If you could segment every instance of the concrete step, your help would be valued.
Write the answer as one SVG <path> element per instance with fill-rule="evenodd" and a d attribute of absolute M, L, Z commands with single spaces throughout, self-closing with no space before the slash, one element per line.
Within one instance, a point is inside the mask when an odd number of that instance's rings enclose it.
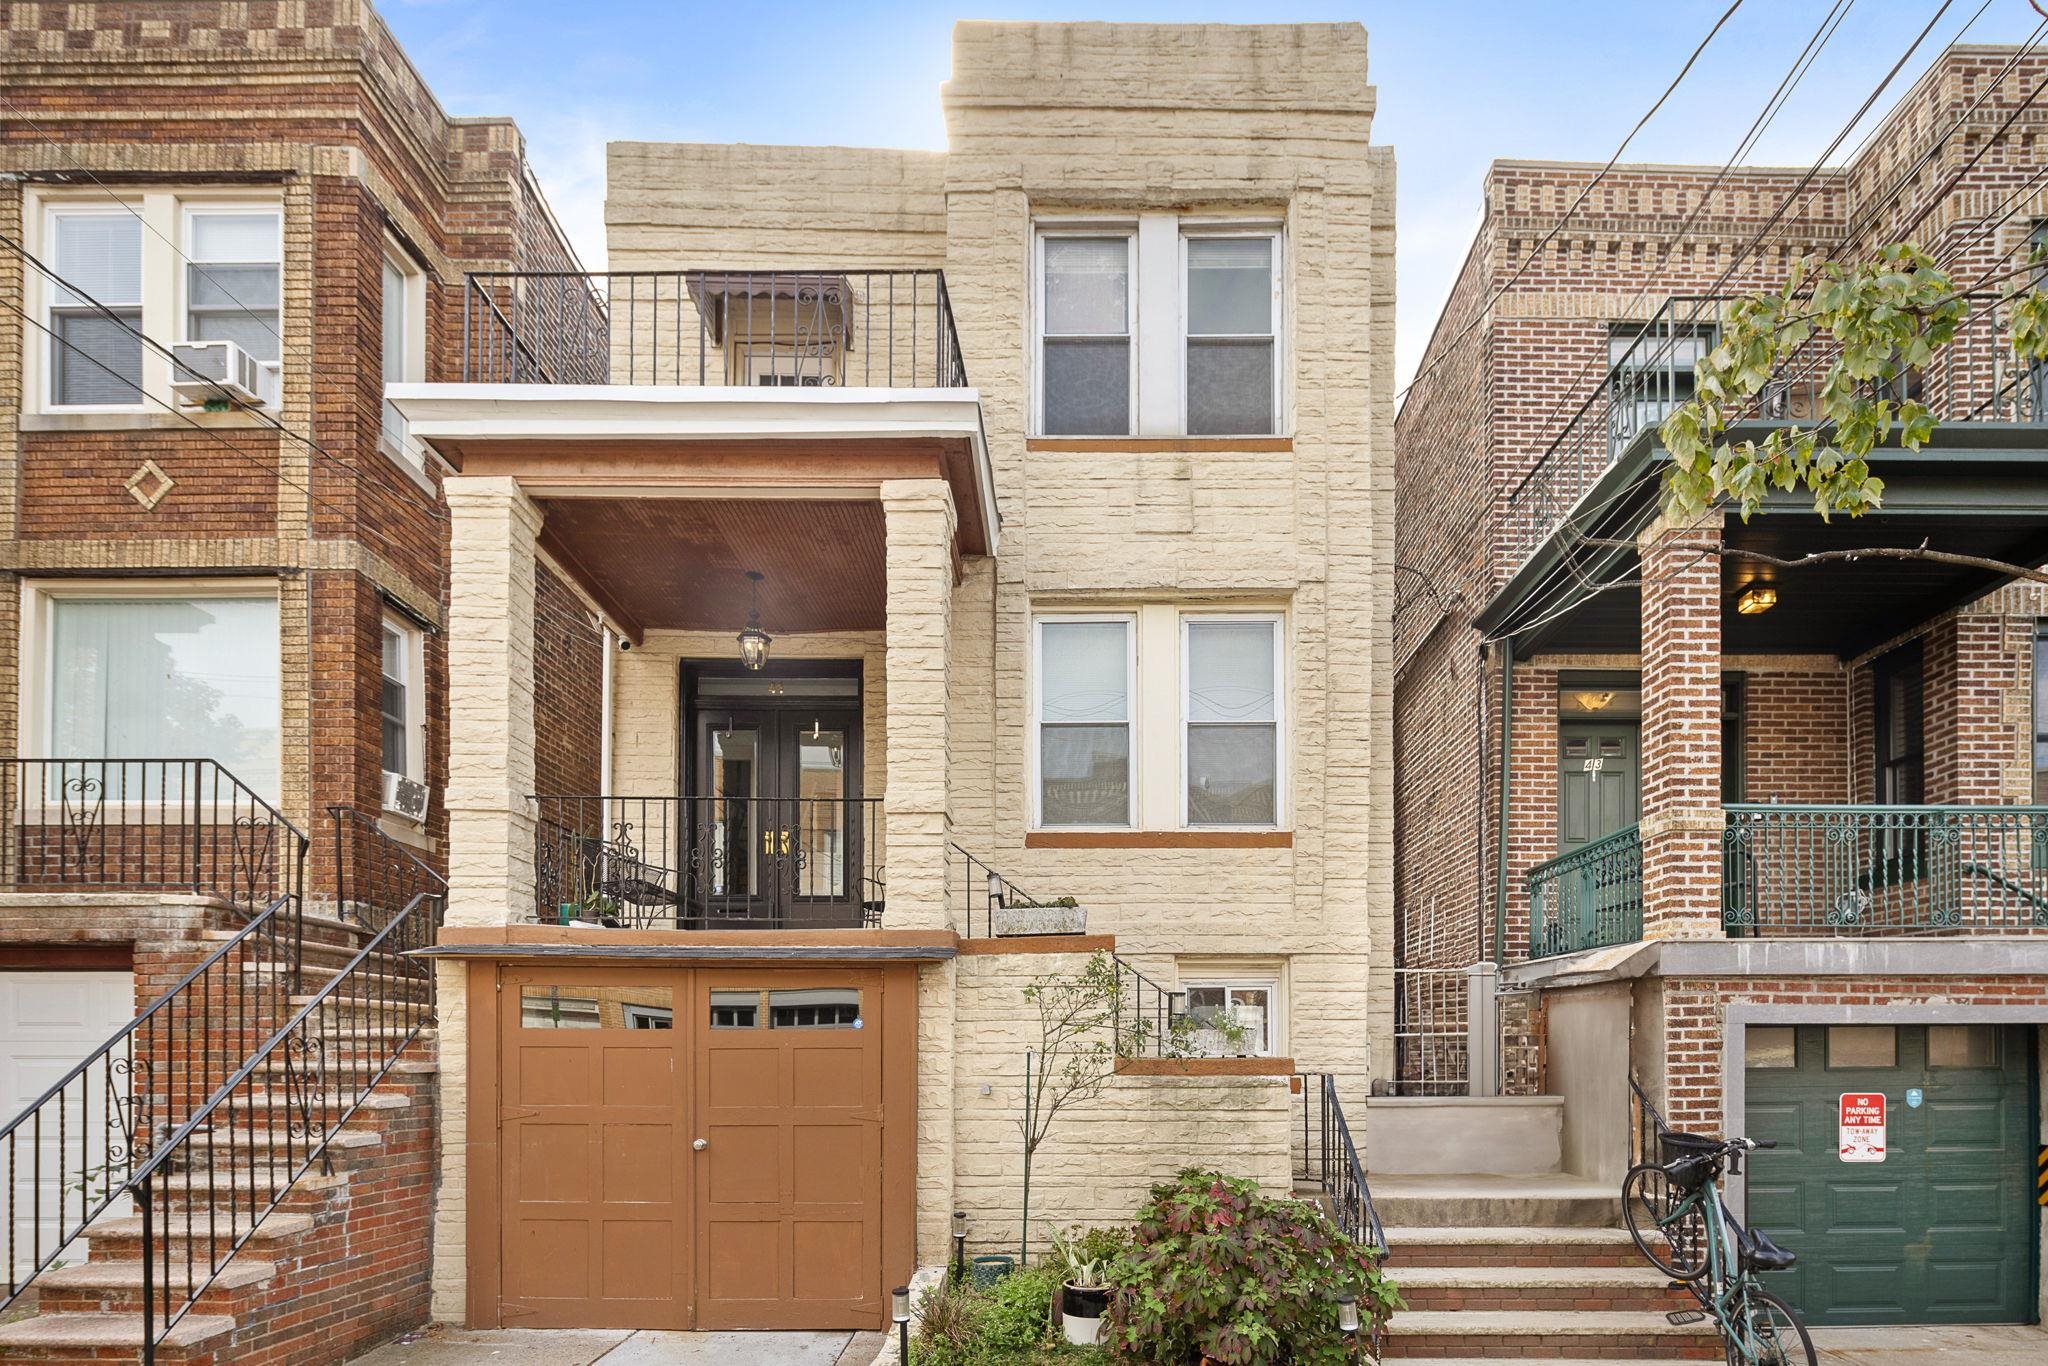
<path fill-rule="evenodd" d="M 1621 1203 L 1617 1186 L 1568 1174 L 1467 1174 L 1369 1176 L 1374 1202 L 1385 1225 L 1436 1227 L 1524 1226 L 1615 1227 L 1621 1223 Z"/>
<path fill-rule="evenodd" d="M 1397 1312 L 1387 1325 L 1386 1356 L 1392 1358 L 1609 1357 L 1621 1357 L 1660 1361 L 1723 1358 L 1723 1344 L 1711 1324 L 1672 1325 L 1660 1313 L 1563 1311 L 1409 1311 Z"/>
<path fill-rule="evenodd" d="M 1567 1266 L 1559 1267 L 1478 1266 L 1464 1267 L 1425 1267 L 1402 1265 L 1395 1276 L 1402 1295 L 1411 1311 L 1565 1311 L 1661 1313 L 1696 1307 L 1692 1295 L 1652 1268 Z"/>
<path fill-rule="evenodd" d="M 258 1124 L 253 1133 L 244 1127 L 194 1134 L 188 1142 L 188 1150 L 195 1155 L 218 1151 L 228 1154 L 251 1152 L 304 1154 L 307 1144 L 305 1136 L 288 1134 L 280 1127 L 273 1132 L 267 1125 Z M 338 1157 L 342 1151 L 378 1147 L 383 1145 L 383 1137 L 375 1132 L 359 1132 L 351 1128 L 345 1128 L 328 1141 L 328 1149 Z"/>
<path fill-rule="evenodd" d="M 88 1227 L 92 1256 L 97 1259 L 104 1253 L 107 1259 L 115 1261 L 132 1260 L 139 1255 L 139 1244 L 142 1234 L 142 1221 L 139 1215 L 104 1216 Z M 313 1231 L 317 1223 L 310 1214 L 282 1210 L 270 1213 L 251 1234 L 249 1246 L 253 1247 L 266 1243 L 279 1244 Z M 158 1229 L 158 1235 L 180 1250 L 186 1238 L 181 1226 L 168 1236 Z M 203 1246 L 207 1240 L 204 1228 L 195 1228 L 191 1241 Z M 183 1251 L 172 1254 L 182 1261 Z"/>
<path fill-rule="evenodd" d="M 1509 1226 L 1447 1227 L 1392 1226 L 1385 1229 L 1390 1246 L 1398 1251 L 1401 1268 L 1442 1267 L 1641 1267 L 1647 1265 L 1624 1228 Z"/>
<path fill-rule="evenodd" d="M 0 1360 L 59 1360 L 64 1353 L 118 1361 L 120 1356 L 105 1357 L 105 1352 L 139 1352 L 144 1331 L 142 1315 L 138 1314 L 88 1313 L 39 1314 L 0 1327 Z M 193 1352 L 231 1334 L 236 1324 L 231 1315 L 188 1314 L 168 1331 L 162 1345 L 180 1354 Z"/>
<path fill-rule="evenodd" d="M 47 1273 L 38 1279 L 38 1309 L 45 1314 L 103 1314 L 138 1317 L 143 1309 L 144 1267 L 142 1261 L 93 1261 Z M 238 1256 L 231 1259 L 214 1280 L 202 1290 L 195 1311 L 231 1318 L 252 1308 L 261 1292 L 275 1282 L 279 1270 L 273 1262 Z M 181 1255 L 170 1267 L 169 1296 L 173 1305 L 183 1301 L 197 1282 L 203 1282 L 210 1258 L 199 1241 L 189 1273 Z M 161 1311 L 165 1298 L 165 1267 L 159 1262 L 153 1269 L 156 1301 Z"/>

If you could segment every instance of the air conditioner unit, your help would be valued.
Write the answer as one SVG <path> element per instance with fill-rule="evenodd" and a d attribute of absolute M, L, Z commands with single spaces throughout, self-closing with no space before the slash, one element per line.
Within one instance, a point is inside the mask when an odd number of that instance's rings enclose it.
<path fill-rule="evenodd" d="M 277 406 L 280 375 L 276 364 L 257 360 L 231 341 L 177 343 L 173 347 L 172 390 L 186 403 L 200 406 L 223 403 L 235 406 Z"/>
<path fill-rule="evenodd" d="M 383 806 L 389 811 L 415 821 L 424 821 L 428 810 L 430 791 L 426 785 L 387 770 L 384 774 Z"/>

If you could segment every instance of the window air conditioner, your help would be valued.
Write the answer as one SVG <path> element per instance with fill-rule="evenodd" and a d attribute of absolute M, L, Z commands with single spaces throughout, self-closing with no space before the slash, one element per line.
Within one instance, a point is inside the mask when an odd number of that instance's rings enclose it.
<path fill-rule="evenodd" d="M 200 406 L 223 403 L 235 406 L 274 406 L 278 405 L 279 375 L 277 365 L 257 360 L 231 341 L 177 343 L 171 348 L 174 359 L 171 389 L 186 403 Z"/>
<path fill-rule="evenodd" d="M 427 814 L 430 792 L 426 785 L 396 773 L 385 771 L 384 776 L 383 804 L 385 809 L 408 819 L 424 822 Z"/>

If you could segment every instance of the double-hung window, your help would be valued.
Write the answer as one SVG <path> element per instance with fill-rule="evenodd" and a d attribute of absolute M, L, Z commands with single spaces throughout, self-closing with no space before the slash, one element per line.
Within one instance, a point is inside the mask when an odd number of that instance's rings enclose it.
<path fill-rule="evenodd" d="M 425 379 L 425 275 L 393 244 L 388 245 L 381 264 L 381 366 L 384 386 Z M 408 442 L 405 418 L 387 398 L 382 405 L 383 437 L 409 459 L 418 460 Z"/>
<path fill-rule="evenodd" d="M 1185 428 L 1188 435 L 1272 434 L 1276 429 L 1277 393 L 1277 325 L 1279 310 L 1276 234 L 1236 236 L 1191 235 L 1184 238 L 1185 284 Z"/>
<path fill-rule="evenodd" d="M 1184 617 L 1182 718 L 1184 727 L 1185 823 L 1190 826 L 1273 826 L 1279 811 L 1279 623 L 1276 617 Z"/>
<path fill-rule="evenodd" d="M 415 781 L 424 781 L 424 702 L 423 633 L 399 618 L 386 616 L 382 627 L 380 715 L 383 771 Z"/>
<path fill-rule="evenodd" d="M 49 281 L 50 402 L 65 407 L 133 407 L 144 403 L 141 332 L 143 320 L 142 220 L 120 208 L 51 209 L 45 222 L 54 273 L 77 290 Z"/>
<path fill-rule="evenodd" d="M 280 330 L 281 215 L 278 209 L 254 206 L 186 207 L 185 339 L 196 342 L 230 341 L 257 360 L 276 364 L 282 353 Z"/>
<path fill-rule="evenodd" d="M 1037 621 L 1037 730 L 1038 818 L 1040 825 L 1128 827 L 1132 824 L 1134 622 L 1130 617 L 1045 618 Z"/>
<path fill-rule="evenodd" d="M 1132 260 L 1133 237 L 1127 235 L 1045 235 L 1041 239 L 1040 430 L 1049 435 L 1128 435 L 1132 429 L 1134 378 Z"/>

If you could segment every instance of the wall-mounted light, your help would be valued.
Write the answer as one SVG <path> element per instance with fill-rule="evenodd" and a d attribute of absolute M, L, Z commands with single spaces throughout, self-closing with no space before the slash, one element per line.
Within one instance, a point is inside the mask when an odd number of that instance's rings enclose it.
<path fill-rule="evenodd" d="M 746 571 L 751 588 L 751 600 L 747 623 L 737 636 L 742 664 L 750 671 L 760 671 L 767 663 L 772 638 L 760 625 L 758 605 L 758 587 L 764 576 L 759 571 Z"/>
<path fill-rule="evenodd" d="M 1770 610 L 1777 604 L 1778 596 L 1775 587 L 1763 584 L 1756 584 L 1744 589 L 1737 599 L 1736 606 L 1738 613 L 1744 615 L 1759 615 Z"/>
<path fill-rule="evenodd" d="M 1605 691 L 1579 691 L 1572 694 L 1573 703 L 1582 712 L 1595 713 L 1605 710 L 1614 700 L 1615 692 L 1611 690 Z"/>

